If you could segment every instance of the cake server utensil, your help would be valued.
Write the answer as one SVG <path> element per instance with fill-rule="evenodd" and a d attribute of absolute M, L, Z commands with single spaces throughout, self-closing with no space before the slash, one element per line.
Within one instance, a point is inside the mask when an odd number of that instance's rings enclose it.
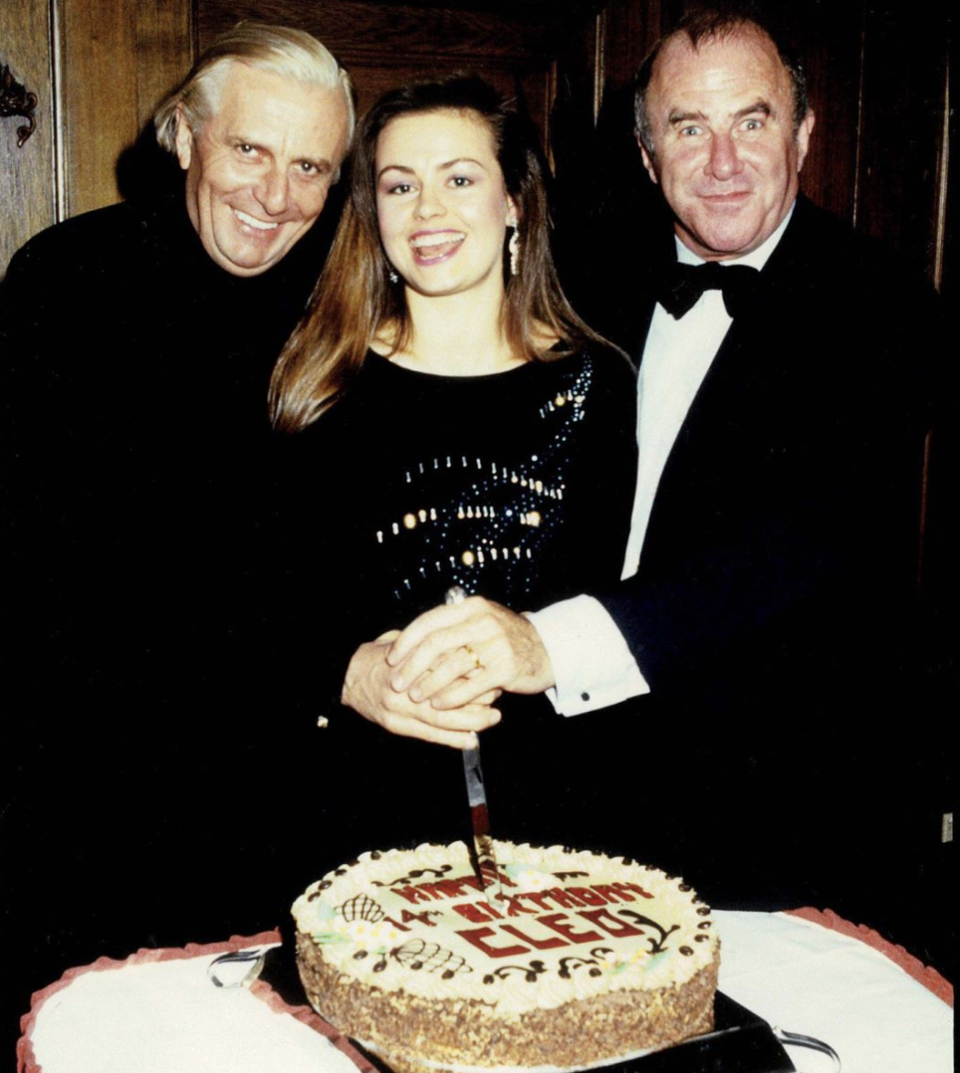
<path fill-rule="evenodd" d="M 490 827 L 488 806 L 480 756 L 479 736 L 476 747 L 462 750 L 464 773 L 473 834 L 473 852 L 471 856 L 474 872 L 484 892 L 491 881 L 495 886 L 499 899 L 503 900 L 502 883 Z M 462 586 L 456 585 L 447 590 L 444 603 L 448 605 L 455 605 L 463 602 L 467 595 Z"/>

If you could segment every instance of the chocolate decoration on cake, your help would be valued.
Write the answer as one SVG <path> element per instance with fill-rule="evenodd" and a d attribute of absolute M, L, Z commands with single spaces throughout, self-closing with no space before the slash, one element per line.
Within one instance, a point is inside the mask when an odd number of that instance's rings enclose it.
<path fill-rule="evenodd" d="M 335 1026 L 381 1056 L 395 1073 L 444 1073 L 465 1065 L 473 1070 L 538 1067 L 569 1068 L 610 1062 L 711 1030 L 720 946 L 708 912 L 688 885 L 657 870 L 594 852 L 497 844 L 497 857 L 505 894 L 492 900 L 471 870 L 467 846 L 457 844 L 362 854 L 356 867 L 328 875 L 308 889 L 295 905 L 298 965 L 310 1003 Z"/>
<path fill-rule="evenodd" d="M 379 904 L 365 894 L 360 894 L 349 900 L 336 909 L 346 920 L 362 919 L 373 922 L 382 920 L 386 914 Z"/>
<path fill-rule="evenodd" d="M 422 868 L 412 870 L 407 874 L 385 882 L 377 881 L 373 881 L 373 885 L 391 887 L 408 883 L 415 879 L 421 878 L 426 875 L 431 875 L 440 877 L 448 873 L 452 870 L 452 865 L 446 864 L 438 869 Z"/>
<path fill-rule="evenodd" d="M 428 972 L 435 972 L 442 968 L 444 978 L 460 973 L 473 971 L 464 958 L 458 956 L 434 943 L 428 943 L 421 939 L 415 939 L 390 952 L 398 961 L 415 971 L 426 968 Z"/>
<path fill-rule="evenodd" d="M 512 965 L 498 967 L 494 972 L 484 977 L 484 984 L 494 983 L 495 978 L 505 979 L 514 973 L 520 973 L 528 984 L 536 982 L 537 977 L 547 971 L 543 961 L 535 960 L 530 962 L 528 966 Z"/>
<path fill-rule="evenodd" d="M 669 929 L 665 929 L 655 921 L 630 910 L 621 910 L 621 915 L 629 917 L 633 919 L 639 924 L 645 924 L 653 927 L 660 933 L 660 937 L 659 941 L 652 938 L 649 939 L 651 953 L 661 953 L 665 948 L 663 945 L 668 936 L 679 929 L 679 925 L 674 924 Z"/>
<path fill-rule="evenodd" d="M 560 963 L 559 976 L 564 979 L 569 979 L 573 971 L 588 965 L 593 967 L 589 970 L 589 975 L 596 977 L 601 974 L 601 970 L 597 966 L 597 962 L 596 958 L 590 958 L 588 959 L 573 956 L 561 958 Z"/>

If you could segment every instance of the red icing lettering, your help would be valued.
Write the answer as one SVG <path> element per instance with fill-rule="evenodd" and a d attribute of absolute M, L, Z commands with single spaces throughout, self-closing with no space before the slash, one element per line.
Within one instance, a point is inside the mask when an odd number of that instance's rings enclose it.
<path fill-rule="evenodd" d="M 507 913 L 508 917 L 514 917 L 523 914 L 531 914 L 536 915 L 537 910 L 520 904 L 517 896 L 512 897 L 508 896 L 504 896 L 507 906 Z"/>
<path fill-rule="evenodd" d="M 492 919 L 502 919 L 504 914 L 498 912 L 497 908 L 489 901 L 488 901 L 483 904 L 483 908 L 490 914 Z"/>
<path fill-rule="evenodd" d="M 623 891 L 619 892 L 611 885 L 607 884 L 596 884 L 592 886 L 596 892 L 605 896 L 609 901 L 616 902 L 624 899 Z M 628 896 L 625 900 L 633 901 Z"/>
<path fill-rule="evenodd" d="M 484 941 L 487 937 L 495 936 L 495 931 L 488 927 L 474 929 L 457 930 L 456 933 L 475 946 L 491 958 L 498 958 L 518 956 L 530 952 L 530 948 L 525 946 L 514 946 L 499 948 L 491 946 Z"/>
<path fill-rule="evenodd" d="M 550 898 L 558 905 L 562 908 L 576 908 L 582 906 L 584 903 L 569 891 L 559 888 L 552 888 L 545 894 Z"/>
<path fill-rule="evenodd" d="M 556 931 L 573 943 L 582 943 L 602 940 L 603 936 L 599 933 L 591 931 L 585 932 L 578 932 L 574 930 L 574 926 L 568 921 L 565 914 L 557 914 L 539 917 L 537 922 Z"/>
<path fill-rule="evenodd" d="M 443 889 L 442 881 L 435 883 L 431 882 L 418 885 L 417 889 L 427 895 L 434 900 L 442 900 L 446 893 Z"/>
<path fill-rule="evenodd" d="M 582 911 L 578 915 L 590 921 L 594 924 L 602 928 L 612 936 L 619 937 L 635 936 L 644 934 L 643 930 L 628 924 L 614 916 L 609 910 L 605 909 L 588 910 Z"/>
<path fill-rule="evenodd" d="M 401 920 L 406 923 L 416 920 L 428 927 L 437 926 L 429 919 L 430 911 L 426 910 L 419 913 L 410 912 L 404 908 L 401 915 Z M 402 930 L 411 930 L 405 928 Z M 437 913 L 441 911 L 433 911 Z"/>
<path fill-rule="evenodd" d="M 566 890 L 581 899 L 584 904 L 591 905 L 603 905 L 607 903 L 607 899 L 600 894 L 591 889 L 582 887 L 571 887 Z"/>
<path fill-rule="evenodd" d="M 623 887 L 632 891 L 648 899 L 653 899 L 654 895 L 650 893 L 636 883 L 630 882 L 623 882 L 616 885 L 619 887 Z"/>
<path fill-rule="evenodd" d="M 490 921 L 491 917 L 486 910 L 486 907 L 472 903 L 462 903 L 453 906 L 454 911 L 474 923 L 486 923 Z"/>
<path fill-rule="evenodd" d="M 464 888 L 465 884 L 463 879 L 452 878 L 438 881 L 435 885 L 436 889 L 448 897 L 462 897 L 465 893 Z"/>
<path fill-rule="evenodd" d="M 612 890 L 616 891 L 617 894 L 621 900 L 631 902 L 635 899 L 633 897 L 628 891 L 628 884 L 619 881 L 612 884 Z"/>
<path fill-rule="evenodd" d="M 543 939 L 538 940 L 529 936 L 513 925 L 508 924 L 502 926 L 502 930 L 507 932 L 524 941 L 539 950 L 545 950 L 568 945 L 563 939 L 559 939 L 553 936 Z"/>
<path fill-rule="evenodd" d="M 412 902 L 444 899 L 464 896 L 468 890 L 483 891 L 496 883 L 499 878 L 503 886 L 512 887 L 516 885 L 507 877 L 497 872 L 495 868 L 487 862 L 481 864 L 483 883 L 473 873 L 455 877 L 448 877 L 431 882 L 426 882 L 411 886 L 395 888 L 395 892 Z"/>
<path fill-rule="evenodd" d="M 403 924 L 397 921 L 393 918 L 389 916 L 385 916 L 384 919 L 399 930 L 407 932 L 411 930 Z M 405 909 L 403 913 L 406 913 Z"/>
<path fill-rule="evenodd" d="M 518 898 L 528 899 L 536 904 L 539 908 L 547 910 L 552 907 L 546 903 L 547 896 L 547 892 L 524 892 L 515 896 Z"/>
<path fill-rule="evenodd" d="M 416 903 L 431 900 L 427 895 L 423 893 L 417 888 L 410 886 L 406 887 L 401 887 L 393 888 L 394 892 L 412 903 Z"/>

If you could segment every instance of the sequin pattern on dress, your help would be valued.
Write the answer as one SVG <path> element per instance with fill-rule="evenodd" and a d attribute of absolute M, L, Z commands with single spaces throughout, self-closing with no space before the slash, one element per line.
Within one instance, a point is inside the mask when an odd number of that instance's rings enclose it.
<path fill-rule="evenodd" d="M 585 415 L 593 377 L 593 359 L 589 356 L 565 378 L 568 382 L 531 408 L 529 420 L 537 425 L 526 440 L 539 446 L 519 455 L 513 435 L 504 437 L 504 456 L 498 457 L 492 449 L 483 454 L 441 454 L 419 460 L 398 474 L 404 492 L 397 498 L 403 507 L 379 523 L 370 537 L 393 575 L 393 593 L 397 601 L 407 603 L 414 591 L 426 589 L 440 594 L 445 587 L 459 583 L 468 593 L 529 595 L 542 568 L 544 555 L 564 520 L 563 502 L 570 468 L 572 436 Z"/>

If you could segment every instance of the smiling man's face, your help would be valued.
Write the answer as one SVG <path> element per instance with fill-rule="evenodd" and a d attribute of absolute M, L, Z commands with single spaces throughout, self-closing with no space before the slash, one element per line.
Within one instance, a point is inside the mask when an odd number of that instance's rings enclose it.
<path fill-rule="evenodd" d="M 675 229 L 682 242 L 706 260 L 735 259 L 757 248 L 778 228 L 797 196 L 800 170 L 807 151 L 814 118 L 810 111 L 794 132 L 794 103 L 792 81 L 771 40 L 760 32 L 747 27 L 728 38 L 701 41 L 696 49 L 682 33 L 667 43 L 657 60 L 646 96 L 646 109 L 653 146 L 641 146 L 648 173 L 661 187 L 675 218 Z"/>
<path fill-rule="evenodd" d="M 319 215 L 347 147 L 348 113 L 342 90 L 302 84 L 237 62 L 232 64 L 221 85 L 217 110 L 195 135 L 180 114 L 176 141 L 179 164 L 186 172 L 186 202 L 188 215 L 208 255 L 227 272 L 239 276 L 255 276 L 277 264 L 313 225 Z"/>

